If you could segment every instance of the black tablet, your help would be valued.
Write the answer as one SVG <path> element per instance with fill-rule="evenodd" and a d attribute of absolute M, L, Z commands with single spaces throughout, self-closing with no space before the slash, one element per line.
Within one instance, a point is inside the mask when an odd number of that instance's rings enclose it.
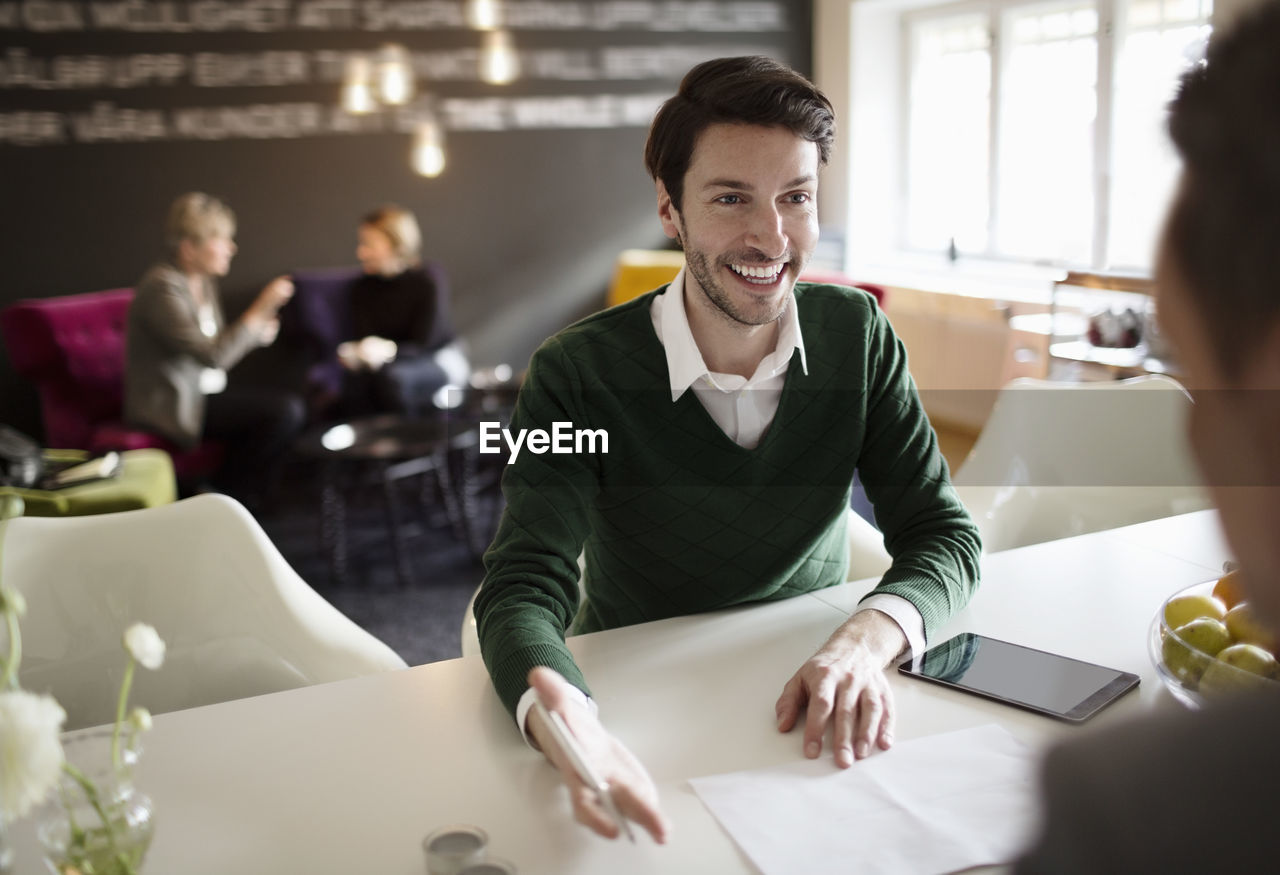
<path fill-rule="evenodd" d="M 919 658 L 907 661 L 899 666 L 899 672 L 1074 723 L 1082 722 L 1139 684 L 1139 677 L 1134 674 L 971 633 L 965 632 L 929 649 Z"/>

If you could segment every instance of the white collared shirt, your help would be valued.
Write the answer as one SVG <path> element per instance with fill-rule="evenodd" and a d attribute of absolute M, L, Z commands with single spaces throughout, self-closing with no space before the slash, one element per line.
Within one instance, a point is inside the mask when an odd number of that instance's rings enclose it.
<path fill-rule="evenodd" d="M 777 344 L 774 350 L 763 358 L 750 378 L 710 371 L 692 334 L 684 302 L 685 269 L 682 268 L 665 293 L 655 297 L 651 305 L 651 317 L 655 331 L 666 355 L 673 404 L 691 388 L 711 417 L 729 438 L 746 449 L 754 449 L 771 423 L 779 405 L 788 367 L 797 352 L 802 371 L 807 375 L 807 364 L 795 301 L 791 298 L 781 318 Z"/>
<path fill-rule="evenodd" d="M 797 353 L 802 372 L 807 375 L 807 363 L 794 295 L 782 315 L 776 348 L 763 358 L 750 378 L 710 371 L 694 338 L 688 321 L 684 298 L 685 268 L 681 269 L 665 292 L 654 297 L 650 311 L 653 326 L 666 355 L 673 404 L 691 388 L 710 416 L 727 436 L 746 449 L 754 449 L 772 422 L 778 408 L 788 368 Z M 907 640 L 907 653 L 924 653 L 924 618 L 908 599 L 882 592 L 864 599 L 853 612 L 875 609 L 891 617 L 901 628 Z M 516 722 L 523 730 L 528 711 L 534 702 L 534 690 L 530 687 L 517 703 Z M 595 713 L 597 704 L 583 694 L 581 702 Z"/>

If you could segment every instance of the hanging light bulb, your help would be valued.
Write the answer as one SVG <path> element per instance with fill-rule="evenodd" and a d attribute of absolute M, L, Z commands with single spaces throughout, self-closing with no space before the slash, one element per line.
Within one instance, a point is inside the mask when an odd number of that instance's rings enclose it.
<path fill-rule="evenodd" d="M 493 30 L 498 28 L 500 24 L 500 10 L 497 0 L 467 0 L 465 7 L 466 20 L 471 27 L 477 30 Z"/>
<path fill-rule="evenodd" d="M 355 114 L 365 114 L 373 111 L 377 107 L 370 84 L 371 70 L 369 59 L 363 56 L 351 56 L 346 61 L 341 97 L 341 105 L 347 112 Z"/>
<path fill-rule="evenodd" d="M 480 62 L 480 75 L 483 80 L 492 84 L 507 84 L 514 80 L 518 74 L 519 63 L 510 33 L 504 30 L 485 32 Z"/>
<path fill-rule="evenodd" d="M 416 124 L 412 153 L 412 163 L 416 172 L 424 176 L 433 178 L 439 176 L 445 166 L 445 157 L 442 127 L 433 113 Z"/>
<path fill-rule="evenodd" d="M 390 105 L 402 105 L 408 102 L 414 91 L 414 78 L 411 58 L 407 50 L 402 45 L 388 44 L 379 51 L 378 66 L 378 96 L 381 102 Z"/>

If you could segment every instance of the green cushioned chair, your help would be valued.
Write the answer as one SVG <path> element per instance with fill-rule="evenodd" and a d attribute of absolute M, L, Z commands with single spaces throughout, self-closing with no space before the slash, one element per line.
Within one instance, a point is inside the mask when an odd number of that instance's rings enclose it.
<path fill-rule="evenodd" d="M 0 505 L 5 508 L 5 515 L 17 515 L 17 500 L 21 502 L 21 515 L 43 517 L 88 515 L 140 509 L 171 503 L 176 500 L 176 483 L 172 461 L 165 451 L 156 448 L 122 451 L 120 472 L 110 478 L 54 490 L 27 489 L 14 487 L 0 487 Z M 50 450 L 45 453 L 51 461 L 73 461 L 77 457 L 88 459 L 88 454 L 80 451 Z"/>

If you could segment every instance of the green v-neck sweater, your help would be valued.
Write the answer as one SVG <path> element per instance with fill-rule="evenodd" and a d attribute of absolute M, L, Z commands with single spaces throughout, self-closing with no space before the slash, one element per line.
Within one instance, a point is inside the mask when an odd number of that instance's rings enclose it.
<path fill-rule="evenodd" d="M 874 592 L 898 594 L 920 609 L 927 635 L 967 602 L 978 583 L 980 543 L 976 528 L 950 486 L 947 469 L 907 368 L 905 350 L 871 297 L 857 289 L 800 283 L 795 291 L 808 372 L 793 358 L 773 421 L 755 449 L 742 448 L 723 433 L 690 389 L 673 403 L 665 353 L 651 323 L 650 304 L 666 287 L 582 320 L 549 339 L 534 353 L 512 417 L 511 431 L 561 428 L 561 447 L 570 447 L 574 433 L 601 430 L 607 433 L 607 454 L 599 433 L 576 440 L 578 453 L 534 452 L 524 445 L 503 475 L 506 510 L 485 560 L 486 576 L 474 604 L 482 652 L 499 697 L 513 713 L 531 667 L 546 664 L 588 693 L 588 688 L 564 643 L 563 636 L 797 595 L 844 582 L 848 563 L 846 517 L 856 468 L 894 563 Z M 578 554 L 585 553 L 585 573 L 580 596 Z"/>

